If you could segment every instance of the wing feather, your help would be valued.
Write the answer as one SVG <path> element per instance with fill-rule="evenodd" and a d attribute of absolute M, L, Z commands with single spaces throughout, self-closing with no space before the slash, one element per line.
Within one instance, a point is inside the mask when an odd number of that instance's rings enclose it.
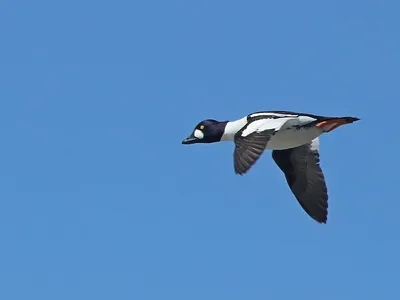
<path fill-rule="evenodd" d="M 328 211 L 328 196 L 326 182 L 320 165 L 319 150 L 319 141 L 317 137 L 309 144 L 294 148 L 282 150 L 273 150 L 272 155 L 275 162 L 285 175 L 288 185 L 305 212 L 318 222 L 326 224 Z"/>

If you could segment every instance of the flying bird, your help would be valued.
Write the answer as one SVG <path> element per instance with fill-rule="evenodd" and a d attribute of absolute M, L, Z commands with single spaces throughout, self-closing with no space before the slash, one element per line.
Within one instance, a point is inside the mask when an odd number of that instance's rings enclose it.
<path fill-rule="evenodd" d="M 247 173 L 260 157 L 266 149 L 272 150 L 272 158 L 284 174 L 287 182 L 296 199 L 307 214 L 319 223 L 326 223 L 328 212 L 328 193 L 324 175 L 320 166 L 319 149 L 319 136 L 343 125 L 352 123 L 361 119 L 354 117 L 331 117 L 285 111 L 261 111 L 252 113 L 240 119 L 233 121 L 219 121 L 212 119 L 206 119 L 197 124 L 190 136 L 183 140 L 181 144 L 212 143 L 226 141 L 233 141 L 235 145 L 234 154 L 234 170 L 236 174 L 243 175 Z"/>

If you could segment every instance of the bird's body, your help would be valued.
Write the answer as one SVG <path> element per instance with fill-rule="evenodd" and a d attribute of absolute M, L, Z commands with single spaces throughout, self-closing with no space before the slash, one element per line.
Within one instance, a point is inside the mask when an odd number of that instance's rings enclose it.
<path fill-rule="evenodd" d="M 351 117 L 329 117 L 284 111 L 263 111 L 250 114 L 238 120 L 220 122 L 213 120 L 204 120 L 197 125 L 191 136 L 184 140 L 182 144 L 205 143 L 211 143 L 223 141 L 231 141 L 235 142 L 234 161 L 235 173 L 242 175 L 248 172 L 266 149 L 273 150 L 272 156 L 277 165 L 284 173 L 290 188 L 305 211 L 317 221 L 325 223 L 327 219 L 327 202 L 328 198 L 326 185 L 322 171 L 319 165 L 319 136 L 342 125 L 352 123 L 360 119 Z"/>
<path fill-rule="evenodd" d="M 275 131 L 266 145 L 266 149 L 277 150 L 296 147 L 309 142 L 323 133 L 323 129 L 313 126 L 305 126 L 308 124 L 316 120 L 315 119 L 307 116 L 282 116 L 278 118 L 271 118 L 270 114 L 263 115 L 260 113 L 254 113 L 236 121 L 228 122 L 226 129 L 222 137 L 222 141 L 227 141 L 229 140 L 234 141 L 235 134 L 244 127 L 247 126 L 243 131 L 242 135 L 245 136 L 255 131 L 261 131 L 270 129 L 274 129 Z"/>

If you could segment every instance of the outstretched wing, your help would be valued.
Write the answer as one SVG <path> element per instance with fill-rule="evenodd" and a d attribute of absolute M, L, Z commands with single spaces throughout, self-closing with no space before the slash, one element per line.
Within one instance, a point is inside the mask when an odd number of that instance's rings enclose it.
<path fill-rule="evenodd" d="M 319 164 L 319 141 L 317 137 L 309 144 L 294 148 L 282 150 L 273 150 L 272 155 L 275 162 L 285 175 L 288 184 L 291 190 L 302 207 L 307 213 L 310 216 L 318 222 L 326 224 L 328 211 L 328 197 L 326 184 L 322 170 Z"/>
<path fill-rule="evenodd" d="M 269 130 L 258 132 L 254 132 L 244 137 L 239 135 L 235 137 L 234 164 L 235 173 L 241 175 L 245 174 L 255 163 L 259 158 L 265 149 L 267 144 L 275 130 Z"/>
<path fill-rule="evenodd" d="M 259 158 L 265 149 L 271 137 L 280 129 L 288 123 L 296 119 L 292 117 L 283 117 L 278 119 L 264 116 L 249 117 L 249 123 L 236 133 L 234 139 L 235 144 L 234 159 L 234 165 L 235 173 L 241 175 L 245 174 L 255 163 Z"/>

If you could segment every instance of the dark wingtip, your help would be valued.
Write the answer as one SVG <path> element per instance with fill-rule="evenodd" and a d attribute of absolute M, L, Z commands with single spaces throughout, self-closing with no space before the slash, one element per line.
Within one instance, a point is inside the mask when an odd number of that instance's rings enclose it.
<path fill-rule="evenodd" d="M 316 217 L 312 217 L 314 220 L 320 224 L 326 224 L 327 222 L 327 217 L 317 218 Z"/>
<path fill-rule="evenodd" d="M 327 215 L 328 215 L 327 211 L 321 214 L 315 215 L 313 215 L 309 214 L 311 218 L 315 220 L 317 222 L 321 224 L 326 224 L 327 222 Z"/>
<path fill-rule="evenodd" d="M 360 118 L 354 117 L 348 117 L 347 119 L 349 123 L 352 123 L 360 120 Z"/>

